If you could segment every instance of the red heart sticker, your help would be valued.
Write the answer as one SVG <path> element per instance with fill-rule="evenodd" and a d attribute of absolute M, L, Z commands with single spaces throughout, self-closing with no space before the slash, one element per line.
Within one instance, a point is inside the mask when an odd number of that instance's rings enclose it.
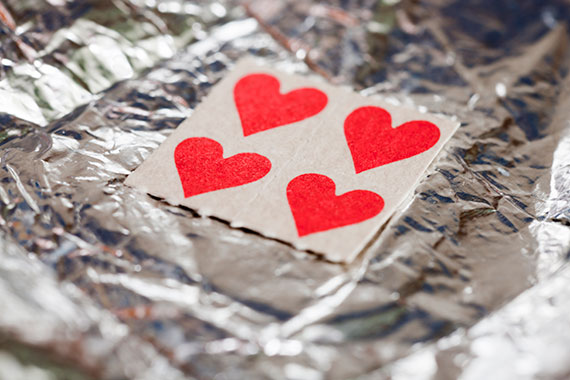
<path fill-rule="evenodd" d="M 358 173 L 393 162 L 409 158 L 428 150 L 436 144 L 440 137 L 440 129 L 435 125 L 427 121 L 413 121 L 405 123 L 393 129 L 391 115 L 384 109 L 377 107 L 369 106 L 356 109 L 346 118 L 344 125 L 345 135 L 353 160 L 356 173 Z"/>
<path fill-rule="evenodd" d="M 223 159 L 223 148 L 219 143 L 212 139 L 200 137 L 201 138 L 190 138 L 183 141 L 176 147 L 174 154 L 175 162 L 186 198 L 196 195 L 222 189 L 239 186 L 259 180 L 271 170 L 271 161 L 264 156 L 254 153 L 242 153 Z"/>
<path fill-rule="evenodd" d="M 287 187 L 287 196 L 291 211 L 300 237 L 314 233 L 358 223 L 371 218 L 379 214 L 384 206 L 384 199 L 374 192 L 363 190 L 354 190 L 341 195 L 335 195 L 336 186 L 333 180 L 326 176 L 313 173 L 301 175 L 290 181 Z"/>
<path fill-rule="evenodd" d="M 283 94 L 279 92 L 280 84 L 277 78 L 267 74 L 252 74 L 244 77 L 237 82 L 234 89 L 234 97 L 245 137 L 253 134 L 280 126 L 300 121 L 315 115 L 324 109 L 328 101 L 326 93 L 314 88 L 302 88 Z"/>

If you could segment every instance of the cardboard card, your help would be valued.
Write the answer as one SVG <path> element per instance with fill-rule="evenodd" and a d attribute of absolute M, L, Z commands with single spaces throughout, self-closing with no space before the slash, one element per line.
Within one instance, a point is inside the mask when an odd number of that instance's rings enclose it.
<path fill-rule="evenodd" d="M 230 222 L 232 226 L 248 228 L 268 237 L 288 242 L 300 249 L 316 252 L 335 262 L 350 262 L 361 252 L 415 186 L 430 163 L 459 126 L 458 122 L 359 95 L 346 89 L 302 76 L 282 73 L 248 58 L 240 61 L 226 77 L 212 89 L 210 94 L 146 161 L 127 178 L 126 183 L 174 204 L 185 205 L 203 215 L 214 216 Z"/>

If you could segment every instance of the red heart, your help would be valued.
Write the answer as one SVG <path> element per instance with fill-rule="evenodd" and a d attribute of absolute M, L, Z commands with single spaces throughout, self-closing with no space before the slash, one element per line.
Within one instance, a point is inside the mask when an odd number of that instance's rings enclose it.
<path fill-rule="evenodd" d="M 271 162 L 265 157 L 255 153 L 242 153 L 223 159 L 223 148 L 217 141 L 207 138 L 201 137 L 199 138 L 190 138 L 183 141 L 175 148 L 174 158 L 184 192 L 184 196 L 188 197 L 208 192 L 242 185 L 253 182 L 265 176 L 271 170 Z"/>
<path fill-rule="evenodd" d="M 374 192 L 363 190 L 354 190 L 341 195 L 335 195 L 335 183 L 329 177 L 319 174 L 312 173 L 301 175 L 291 180 L 287 187 L 287 196 L 291 211 L 300 237 L 310 234 L 358 223 L 371 218 L 380 213 L 384 206 L 384 199 Z"/>
<path fill-rule="evenodd" d="M 279 94 L 280 84 L 277 78 L 266 74 L 252 74 L 244 77 L 237 82 L 234 89 L 234 96 L 237 109 L 241 120 L 244 136 L 249 135 L 306 119 L 320 112 L 326 105 L 328 101 L 326 94 L 316 88 L 301 88 L 285 94 Z"/>
<path fill-rule="evenodd" d="M 356 173 L 362 172 L 383 165 L 408 158 L 424 152 L 436 144 L 440 136 L 440 129 L 435 125 L 427 121 L 412 121 L 392 129 L 391 115 L 383 108 L 369 106 L 356 109 L 347 117 L 344 124 L 345 136 L 352 155 Z"/>

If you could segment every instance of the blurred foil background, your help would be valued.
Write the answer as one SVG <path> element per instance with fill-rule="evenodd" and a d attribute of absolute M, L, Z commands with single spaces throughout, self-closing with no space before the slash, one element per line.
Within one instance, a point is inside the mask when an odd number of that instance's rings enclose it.
<path fill-rule="evenodd" d="M 19 379 L 425 379 L 540 378 L 563 379 L 570 377 L 570 154 L 569 1 L 499 0 L 339 0 L 326 3 L 302 0 L 239 2 L 167 0 L 3 0 L 0 4 L 0 306 L 0 379 Z M 248 53 L 259 57 L 284 70 L 323 76 L 334 83 L 457 118 L 463 125 L 432 165 L 421 184 L 367 252 L 350 266 L 331 264 L 287 246 L 167 204 L 124 186 L 122 181 L 172 132 L 237 60 Z"/>

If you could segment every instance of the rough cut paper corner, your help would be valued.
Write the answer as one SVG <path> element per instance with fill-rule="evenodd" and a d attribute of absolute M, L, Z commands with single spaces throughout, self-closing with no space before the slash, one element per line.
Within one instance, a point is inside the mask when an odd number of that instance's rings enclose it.
<path fill-rule="evenodd" d="M 350 262 L 365 248 L 422 177 L 427 167 L 459 126 L 458 122 L 365 97 L 350 91 L 302 76 L 283 73 L 266 66 L 260 66 L 250 57 L 238 63 L 195 110 L 192 116 L 183 122 L 149 158 L 126 179 L 127 184 L 156 196 L 255 231 L 266 236 L 289 242 L 298 248 L 319 253 L 332 262 Z"/>

